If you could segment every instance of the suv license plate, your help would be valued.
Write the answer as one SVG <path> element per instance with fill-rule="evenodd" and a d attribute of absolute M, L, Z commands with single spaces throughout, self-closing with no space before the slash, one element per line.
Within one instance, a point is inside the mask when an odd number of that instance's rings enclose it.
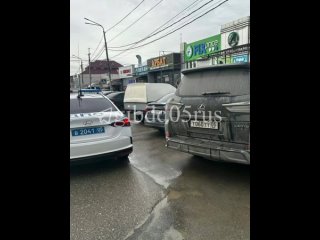
<path fill-rule="evenodd" d="M 218 122 L 216 121 L 199 121 L 191 120 L 190 125 L 192 127 L 202 128 L 213 129 L 218 129 L 219 125 L 218 127 Z"/>

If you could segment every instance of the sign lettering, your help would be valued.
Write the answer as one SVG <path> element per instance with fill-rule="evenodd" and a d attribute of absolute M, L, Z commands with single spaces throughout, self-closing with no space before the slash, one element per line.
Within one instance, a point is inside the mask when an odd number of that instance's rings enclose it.
<path fill-rule="evenodd" d="M 159 57 L 161 58 L 152 59 L 152 66 L 150 67 L 159 67 L 163 66 L 167 64 L 166 57 Z"/>

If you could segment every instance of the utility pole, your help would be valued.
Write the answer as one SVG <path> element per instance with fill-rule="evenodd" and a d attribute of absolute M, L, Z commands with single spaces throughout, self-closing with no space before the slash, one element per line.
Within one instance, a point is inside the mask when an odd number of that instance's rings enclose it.
<path fill-rule="evenodd" d="M 103 31 L 103 35 L 104 39 L 105 47 L 107 62 L 107 66 L 109 78 L 110 84 L 110 90 L 112 91 L 111 73 L 110 63 L 109 61 L 108 50 L 107 46 L 106 35 L 105 37 L 106 31 L 105 32 L 104 27 L 100 24 L 94 21 L 87 18 L 83 18 L 88 21 L 90 22 L 88 23 L 89 22 L 85 22 L 85 24 L 95 25 L 101 27 Z"/>
<path fill-rule="evenodd" d="M 82 86 L 84 84 L 83 79 L 83 64 L 81 59 L 81 74 L 82 82 Z M 81 87 L 81 86 L 80 85 L 80 87 Z"/>
<path fill-rule="evenodd" d="M 90 88 L 92 83 L 91 72 L 91 68 L 90 53 L 90 48 L 88 48 L 89 53 L 88 53 L 89 67 L 89 74 L 90 86 Z"/>
<path fill-rule="evenodd" d="M 109 76 L 110 84 L 110 91 L 112 91 L 112 87 L 111 76 L 111 72 L 109 59 L 108 55 L 108 51 L 106 39 L 105 34 L 104 28 L 102 27 L 103 29 L 103 33 L 105 45 L 106 54 L 107 62 Z"/>

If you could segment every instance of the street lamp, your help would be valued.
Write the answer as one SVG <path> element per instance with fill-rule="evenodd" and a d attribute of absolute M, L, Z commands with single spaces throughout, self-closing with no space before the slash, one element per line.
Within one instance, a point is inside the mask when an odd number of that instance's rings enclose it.
<path fill-rule="evenodd" d="M 81 71 L 82 85 L 83 83 L 83 68 L 82 59 L 80 57 L 73 55 L 71 56 L 74 58 L 76 58 L 80 60 L 81 66 Z M 80 77 L 79 79 L 79 84 L 80 90 L 82 88 L 80 80 Z"/>
<path fill-rule="evenodd" d="M 108 72 L 110 83 L 110 89 L 112 92 L 111 76 L 110 61 L 109 63 L 108 51 L 106 39 L 105 35 L 106 31 L 105 31 L 103 26 L 102 25 L 87 18 L 83 18 L 86 20 L 90 22 L 91 23 L 85 22 L 85 24 L 88 24 L 93 25 L 101 27 L 103 31 L 103 35 L 105 44 L 106 55 L 107 61 Z"/>

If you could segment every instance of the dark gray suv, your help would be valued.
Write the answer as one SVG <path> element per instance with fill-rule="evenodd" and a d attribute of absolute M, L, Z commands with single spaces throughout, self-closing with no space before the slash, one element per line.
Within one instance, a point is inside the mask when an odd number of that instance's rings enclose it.
<path fill-rule="evenodd" d="M 172 100 L 167 103 L 166 108 L 166 118 L 165 122 L 166 140 L 166 147 L 204 157 L 209 159 L 235 162 L 239 163 L 250 164 L 250 63 L 240 63 L 238 64 L 232 64 L 218 65 L 192 69 L 187 69 L 182 71 L 183 75 L 181 82 Z"/>

